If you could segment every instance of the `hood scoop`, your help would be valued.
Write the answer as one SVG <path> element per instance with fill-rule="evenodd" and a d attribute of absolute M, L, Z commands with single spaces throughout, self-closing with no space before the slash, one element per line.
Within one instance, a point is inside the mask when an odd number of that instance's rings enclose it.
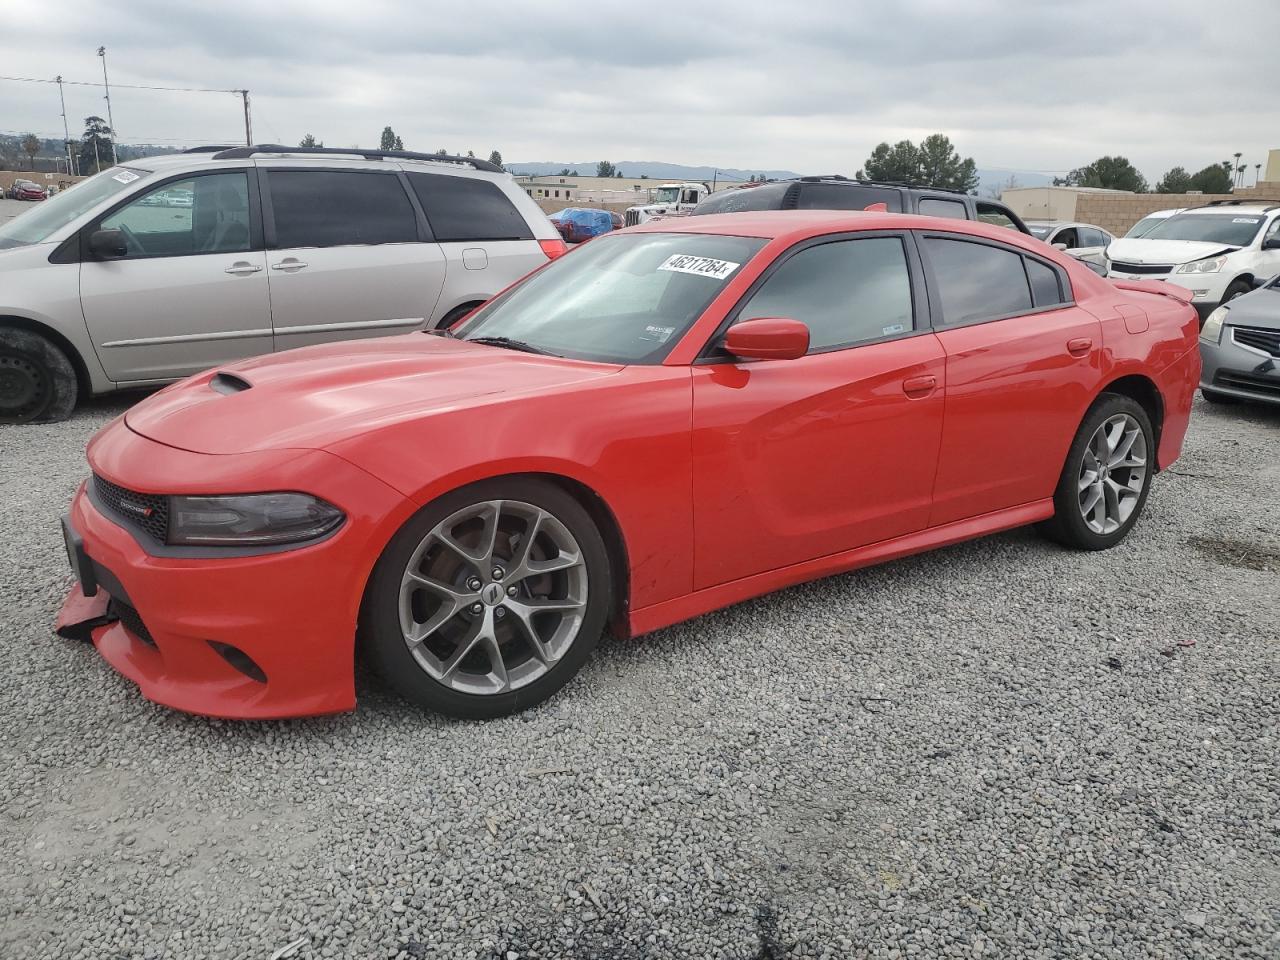
<path fill-rule="evenodd" d="M 252 388 L 252 384 L 238 375 L 226 372 L 218 372 L 211 378 L 209 385 L 215 392 L 226 395 L 242 392 Z"/>

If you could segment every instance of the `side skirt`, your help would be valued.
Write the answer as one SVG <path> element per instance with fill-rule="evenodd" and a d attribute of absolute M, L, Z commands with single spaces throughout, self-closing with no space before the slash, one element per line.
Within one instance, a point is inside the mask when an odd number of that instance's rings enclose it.
<path fill-rule="evenodd" d="M 634 637 L 761 595 L 800 583 L 888 561 L 1048 519 L 1054 514 L 1053 500 L 1046 499 L 927 529 L 896 538 L 810 560 L 699 590 L 689 594 L 633 611 L 630 615 L 630 635 Z"/>

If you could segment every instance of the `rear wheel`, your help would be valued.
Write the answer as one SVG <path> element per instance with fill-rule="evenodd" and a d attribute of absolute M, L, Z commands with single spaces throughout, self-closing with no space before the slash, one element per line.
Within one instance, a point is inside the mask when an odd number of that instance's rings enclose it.
<path fill-rule="evenodd" d="M 1102 550 L 1120 543 L 1139 518 L 1150 489 L 1155 453 L 1152 427 L 1146 411 L 1135 400 L 1119 394 L 1105 393 L 1097 400 L 1084 419 L 1071 446 L 1054 498 L 1055 516 L 1040 526 L 1043 532 L 1063 544 L 1081 550 Z"/>
<path fill-rule="evenodd" d="M 9 327 L 0 327 L 0 423 L 22 423 L 40 420 L 53 421 L 66 419 L 74 408 L 78 391 L 75 371 L 65 354 L 47 339 L 30 331 Z"/>
<path fill-rule="evenodd" d="M 365 601 L 360 633 L 366 654 L 386 681 L 406 698 L 429 709 L 460 718 L 483 719 L 509 714 L 542 702 L 559 690 L 579 669 L 599 640 L 611 605 L 611 573 L 605 544 L 588 514 L 576 500 L 551 483 L 531 478 L 485 481 L 447 494 L 423 509 L 397 533 L 378 562 Z"/>
<path fill-rule="evenodd" d="M 482 301 L 463 304 L 453 309 L 438 321 L 435 328 L 443 330 L 448 329 L 458 321 L 481 305 Z"/>

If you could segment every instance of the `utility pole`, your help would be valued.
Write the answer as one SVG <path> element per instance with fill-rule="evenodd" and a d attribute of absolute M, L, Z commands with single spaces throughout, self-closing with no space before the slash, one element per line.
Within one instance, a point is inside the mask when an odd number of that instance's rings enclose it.
<path fill-rule="evenodd" d="M 74 176 L 74 163 L 72 153 L 65 107 L 65 99 L 63 89 L 63 83 L 61 75 L 54 78 L 59 88 L 60 101 L 62 110 L 61 114 L 64 124 L 64 147 L 66 151 L 68 164 L 68 174 Z"/>
<path fill-rule="evenodd" d="M 249 93 L 248 89 L 243 89 L 238 91 L 242 98 L 243 104 L 245 127 L 246 146 L 253 146 Z"/>
<path fill-rule="evenodd" d="M 105 46 L 100 46 L 97 51 L 97 54 L 102 60 L 104 80 L 104 87 L 108 116 L 108 124 L 111 130 L 112 158 L 113 166 L 118 163 L 116 144 L 117 134 L 114 125 L 111 109 L 105 52 Z"/>

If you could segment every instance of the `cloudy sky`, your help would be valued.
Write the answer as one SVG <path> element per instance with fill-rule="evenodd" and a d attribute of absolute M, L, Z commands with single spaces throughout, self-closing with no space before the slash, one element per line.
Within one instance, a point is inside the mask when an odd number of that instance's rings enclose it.
<path fill-rule="evenodd" d="M 331 146 L 374 145 L 384 124 L 391 124 L 409 149 L 499 150 L 508 161 L 658 160 L 681 163 L 853 173 L 876 143 L 944 131 L 979 167 L 1058 172 L 1111 152 L 1126 155 L 1153 181 L 1174 164 L 1196 170 L 1240 150 L 1251 165 L 1280 143 L 1275 47 L 1280 31 L 1280 0 L 1240 0 L 1214 5 L 1198 0 L 900 0 L 896 3 L 744 1 L 655 4 L 505 0 L 494 4 L 396 0 L 239 2 L 51 0 L 7 28 L 0 71 L 6 76 L 97 80 L 102 74 L 95 48 L 105 43 L 112 83 L 251 89 L 256 140 L 295 143 L 308 131 Z M 113 87 L 112 112 L 122 141 L 160 143 L 235 142 L 244 137 L 239 99 L 230 94 L 154 92 Z M 62 135 L 56 87 L 0 80 L 0 131 Z M 74 136 L 79 118 L 103 111 L 100 88 L 67 86 L 67 110 Z M 17 12 L 17 0 L 0 0 L 0 8 Z"/>

